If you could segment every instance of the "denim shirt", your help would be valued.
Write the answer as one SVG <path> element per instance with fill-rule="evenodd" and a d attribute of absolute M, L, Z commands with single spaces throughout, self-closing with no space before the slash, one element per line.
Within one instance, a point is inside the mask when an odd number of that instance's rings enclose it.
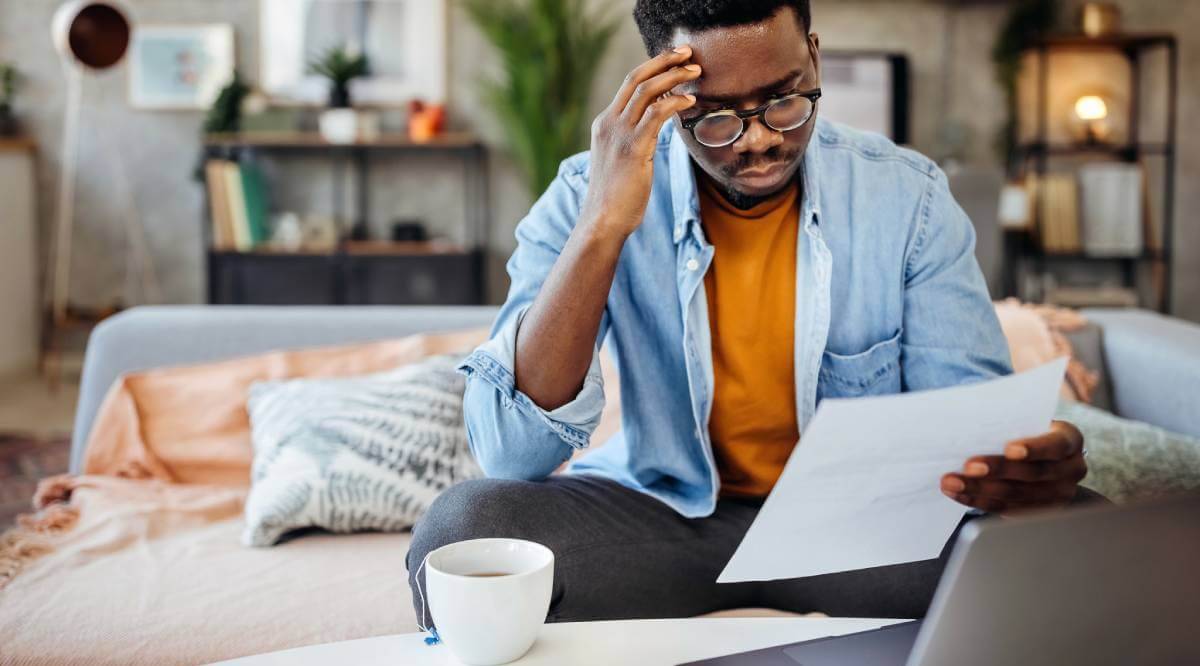
<path fill-rule="evenodd" d="M 608 443 L 575 459 L 569 472 L 601 475 L 662 500 L 686 518 L 709 516 L 715 508 L 720 483 L 708 430 L 714 385 L 709 322 L 703 279 L 715 253 L 701 227 L 697 189 L 690 155 L 672 122 L 660 134 L 654 159 L 654 181 L 643 223 L 625 242 L 606 304 L 590 368 L 576 398 L 561 407 L 546 411 L 514 387 L 514 358 L 517 330 L 577 222 L 588 185 L 589 155 L 584 153 L 565 160 L 557 177 L 516 230 L 518 245 L 507 266 L 513 285 L 488 340 L 459 367 L 468 376 L 464 409 L 470 446 L 485 473 L 494 478 L 542 480 L 589 443 L 606 401 L 598 357 L 603 342 L 614 357 L 619 372 L 622 428 Z M 763 335 L 794 335 L 795 408 L 801 432 L 823 398 L 865 396 L 937 388 L 993 378 L 1011 372 L 1009 352 L 975 257 L 972 223 L 952 197 L 944 173 L 931 161 L 882 137 L 819 120 L 804 158 L 802 207 L 797 252 L 794 331 L 763 331 Z"/>

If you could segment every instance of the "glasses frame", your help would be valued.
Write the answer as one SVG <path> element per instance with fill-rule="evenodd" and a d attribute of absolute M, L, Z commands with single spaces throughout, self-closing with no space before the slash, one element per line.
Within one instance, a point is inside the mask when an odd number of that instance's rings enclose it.
<path fill-rule="evenodd" d="M 784 132 L 796 130 L 810 122 L 816 111 L 818 101 L 822 96 L 822 88 L 816 88 L 811 90 L 793 93 L 769 100 L 761 106 L 748 110 L 740 111 L 733 109 L 720 109 L 682 122 L 682 127 L 690 132 L 695 140 L 702 145 L 711 148 L 721 148 L 735 143 L 745 134 L 749 119 L 759 117 L 765 126 L 777 132 Z M 703 142 L 696 136 L 695 129 L 698 124 L 708 119 L 721 116 L 731 116 L 736 117 L 741 121 L 742 125 L 740 130 L 733 139 L 723 144 L 711 146 Z M 806 98 L 812 103 L 812 108 L 808 116 L 799 124 L 791 128 L 783 129 L 774 127 L 766 120 L 765 113 L 777 104 L 797 98 Z"/>

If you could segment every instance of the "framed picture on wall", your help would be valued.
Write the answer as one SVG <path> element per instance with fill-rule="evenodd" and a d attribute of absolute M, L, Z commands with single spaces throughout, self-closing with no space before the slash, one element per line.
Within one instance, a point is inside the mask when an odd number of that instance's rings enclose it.
<path fill-rule="evenodd" d="M 910 141 L 909 122 L 910 88 L 908 58 L 902 54 L 864 51 L 832 51 L 822 51 L 822 116 L 862 130 L 880 133 L 902 145 Z"/>
<path fill-rule="evenodd" d="M 222 88 L 232 80 L 235 63 L 233 26 L 226 24 L 203 24 L 199 25 L 143 25 L 135 29 L 130 54 L 129 83 L 129 102 L 134 108 L 153 110 L 194 110 L 210 108 Z"/>
<path fill-rule="evenodd" d="M 276 103 L 302 105 L 324 105 L 329 98 L 328 81 L 310 72 L 310 63 L 333 48 L 342 48 L 366 55 L 369 74 L 351 83 L 351 96 L 355 103 L 376 106 L 400 106 L 416 98 L 432 103 L 445 103 L 447 95 L 447 6 L 444 0 L 260 0 L 260 85 Z"/>

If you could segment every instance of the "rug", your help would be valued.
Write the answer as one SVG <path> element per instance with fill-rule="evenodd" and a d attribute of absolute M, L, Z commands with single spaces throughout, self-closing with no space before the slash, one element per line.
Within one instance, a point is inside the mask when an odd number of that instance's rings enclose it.
<path fill-rule="evenodd" d="M 66 473 L 69 467 L 70 435 L 56 436 L 44 439 L 16 433 L 0 433 L 0 532 L 14 524 L 17 514 L 32 512 L 31 503 L 38 481 L 45 477 Z"/>

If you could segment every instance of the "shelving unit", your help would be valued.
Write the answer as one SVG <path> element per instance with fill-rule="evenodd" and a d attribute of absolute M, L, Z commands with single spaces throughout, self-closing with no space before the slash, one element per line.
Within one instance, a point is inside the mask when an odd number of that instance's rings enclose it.
<path fill-rule="evenodd" d="M 213 251 L 211 215 L 206 202 L 204 237 L 207 245 L 208 299 L 209 304 L 269 305 L 480 304 L 485 300 L 483 261 L 487 230 L 490 226 L 487 157 L 486 147 L 470 134 L 447 133 L 430 142 L 414 142 L 402 135 L 383 135 L 374 140 L 332 145 L 315 132 L 209 134 L 204 141 L 206 159 L 246 159 L 258 153 L 284 158 L 290 155 L 316 155 L 329 158 L 333 172 L 333 215 L 337 220 L 352 220 L 355 226 L 367 226 L 371 218 L 370 171 L 373 161 L 383 157 L 449 155 L 461 158 L 466 195 L 467 219 L 463 245 L 434 240 L 429 242 L 341 241 L 335 249 L 283 252 L 265 248 L 249 252 Z M 354 171 L 355 188 L 353 211 L 345 210 L 344 181 L 350 168 Z"/>
<path fill-rule="evenodd" d="M 1035 140 L 1018 146 L 1017 156 L 1022 164 L 1032 163 L 1034 172 L 1039 176 L 1048 174 L 1051 159 L 1099 157 L 1130 163 L 1142 163 L 1146 156 L 1158 157 L 1164 160 L 1160 245 L 1133 256 L 1095 256 L 1084 253 L 1050 253 L 1045 251 L 1025 232 L 1008 231 L 1005 235 L 1004 288 L 1009 295 L 1021 296 L 1020 278 L 1028 264 L 1040 275 L 1052 264 L 1120 265 L 1126 287 L 1137 290 L 1142 266 L 1149 265 L 1154 269 L 1158 290 L 1154 307 L 1166 313 L 1171 304 L 1174 232 L 1179 70 L 1179 54 L 1177 38 L 1169 34 L 1121 34 L 1095 38 L 1079 35 L 1066 35 L 1047 38 L 1030 47 L 1037 55 L 1037 132 Z M 1082 50 L 1113 51 L 1123 54 L 1130 65 L 1131 87 L 1128 140 L 1117 145 L 1099 144 L 1054 144 L 1047 139 L 1049 123 L 1049 57 L 1056 52 Z M 1141 141 L 1142 105 L 1139 100 L 1145 55 L 1153 49 L 1165 49 L 1167 58 L 1167 98 L 1164 141 Z"/>

